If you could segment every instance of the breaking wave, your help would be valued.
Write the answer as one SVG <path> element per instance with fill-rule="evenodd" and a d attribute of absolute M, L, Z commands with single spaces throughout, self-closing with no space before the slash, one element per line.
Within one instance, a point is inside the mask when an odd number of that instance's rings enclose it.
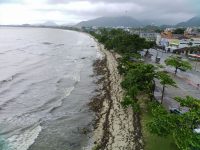
<path fill-rule="evenodd" d="M 26 150 L 34 143 L 36 138 L 37 138 L 39 134 L 42 130 L 42 127 L 39 125 L 35 125 L 37 126 L 33 126 L 28 129 L 27 129 L 23 131 L 19 133 L 21 134 L 16 134 L 8 138 L 7 141 L 9 143 L 8 146 L 8 150 Z M 5 150 L 7 150 L 6 148 Z"/>

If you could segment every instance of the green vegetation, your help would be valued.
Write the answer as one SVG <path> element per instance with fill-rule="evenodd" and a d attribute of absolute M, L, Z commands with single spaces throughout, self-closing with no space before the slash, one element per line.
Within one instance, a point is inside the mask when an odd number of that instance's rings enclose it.
<path fill-rule="evenodd" d="M 130 100 L 128 100 L 129 102 L 127 103 L 127 98 L 124 99 L 125 102 L 123 103 L 128 104 L 130 104 L 132 107 L 134 103 L 134 107 L 136 105 L 135 102 L 135 101 L 139 101 L 137 99 L 137 97 L 142 94 L 140 93 L 148 95 L 149 99 L 152 100 L 154 99 L 155 81 L 153 80 L 158 79 L 159 79 L 161 84 L 163 85 L 162 95 L 161 102 L 162 104 L 166 86 L 172 86 L 176 87 L 176 84 L 172 78 L 165 72 L 161 71 L 157 71 L 157 68 L 150 64 L 140 63 L 136 62 L 134 63 L 123 61 L 122 63 L 122 60 L 119 66 L 119 70 L 124 73 L 124 78 L 121 85 L 124 90 L 125 88 L 126 94 L 126 98 L 128 96 L 134 100 L 132 104 L 130 102 Z"/>
<path fill-rule="evenodd" d="M 165 60 L 166 65 L 171 66 L 175 68 L 175 76 L 177 73 L 178 69 L 185 71 L 187 70 L 191 70 L 192 68 L 191 64 L 187 61 L 184 60 L 180 57 L 176 56 L 173 56 L 169 57 L 169 58 Z"/>
<path fill-rule="evenodd" d="M 140 92 L 148 94 L 151 100 L 153 99 L 153 96 L 155 84 L 154 79 L 156 76 L 155 68 L 154 66 L 150 64 L 138 63 L 132 63 L 130 67 L 128 67 L 129 69 L 125 75 L 124 74 L 124 79 L 122 82 L 122 88 L 126 90 L 127 91 L 126 94 L 131 97 L 131 98 L 136 99 Z"/>
<path fill-rule="evenodd" d="M 178 28 L 174 30 L 173 33 L 174 34 L 184 34 L 185 28 Z"/>
<path fill-rule="evenodd" d="M 150 133 L 149 130 L 146 125 L 151 121 L 153 120 L 153 116 L 151 111 L 151 107 L 147 104 L 146 103 L 144 111 L 142 111 L 141 120 L 143 137 L 144 137 L 145 146 L 145 150 L 178 150 L 172 137 L 172 136 L 165 137 L 161 137 L 155 134 Z"/>
<path fill-rule="evenodd" d="M 180 114 L 170 114 L 160 105 L 155 103 L 151 108 L 152 108 L 153 120 L 148 123 L 148 127 L 151 133 L 155 134 L 162 137 L 173 136 L 173 138 L 177 146 L 180 150 L 199 150 L 200 148 L 200 135 L 192 131 L 200 125 L 200 100 L 189 96 L 185 98 L 183 98 L 177 97 L 176 99 L 179 103 L 180 101 L 181 106 L 185 106 L 191 109 L 189 111 L 179 115 Z"/>
<path fill-rule="evenodd" d="M 188 46 L 192 47 L 193 43 L 191 41 L 190 43 L 189 41 Z"/>
<path fill-rule="evenodd" d="M 96 146 L 91 149 L 93 150 L 98 150 L 102 147 L 100 145 L 96 145 Z"/>
<path fill-rule="evenodd" d="M 158 77 L 160 81 L 160 83 L 161 83 L 163 87 L 162 92 L 161 103 L 162 105 L 163 101 L 165 89 L 167 85 L 176 87 L 176 84 L 172 78 L 165 72 L 164 72 L 160 71 L 162 72 L 158 72 Z"/>
<path fill-rule="evenodd" d="M 176 87 L 176 84 L 170 76 L 165 72 L 159 71 L 159 69 L 153 65 L 145 63 L 141 61 L 141 57 L 139 53 L 142 49 L 153 47 L 155 43 L 148 42 L 136 35 L 131 34 L 122 30 L 108 29 L 110 30 L 102 29 L 98 33 L 92 32 L 90 33 L 97 38 L 100 43 L 104 44 L 105 48 L 112 50 L 122 55 L 122 57 L 118 59 L 119 63 L 118 69 L 120 74 L 124 76 L 121 86 L 125 91 L 124 99 L 122 103 L 121 103 L 124 108 L 131 107 L 137 115 L 141 115 L 141 121 L 144 139 L 146 144 L 145 149 L 148 150 L 178 150 L 176 149 L 185 150 L 200 150 L 200 135 L 193 132 L 193 129 L 197 128 L 200 123 L 200 100 L 195 99 L 191 97 L 181 98 L 175 98 L 183 106 L 190 108 L 190 110 L 183 114 L 174 114 L 170 113 L 162 106 L 163 98 L 166 86 L 172 86 Z M 170 56 L 165 62 L 167 65 L 175 67 L 175 75 L 178 69 L 187 70 L 192 68 L 188 62 L 183 60 L 179 57 L 175 56 Z M 154 100 L 155 79 L 158 79 L 163 86 L 161 103 Z M 145 99 L 141 99 L 141 96 L 147 97 Z"/>
<path fill-rule="evenodd" d="M 142 28 L 138 28 L 137 30 L 141 30 L 143 32 L 154 32 L 159 33 L 163 32 L 163 29 L 160 27 L 152 25 L 148 25 Z"/>
<path fill-rule="evenodd" d="M 155 42 L 149 42 L 144 39 L 145 38 L 141 38 L 137 35 L 131 34 L 130 33 L 120 29 L 116 30 L 117 29 L 101 29 L 98 34 L 94 32 L 89 33 L 94 36 L 100 43 L 104 44 L 105 48 L 109 50 L 114 50 L 114 51 L 123 55 L 123 54 L 132 53 L 136 53 L 139 51 L 140 51 L 145 48 L 149 48 L 155 45 Z"/>

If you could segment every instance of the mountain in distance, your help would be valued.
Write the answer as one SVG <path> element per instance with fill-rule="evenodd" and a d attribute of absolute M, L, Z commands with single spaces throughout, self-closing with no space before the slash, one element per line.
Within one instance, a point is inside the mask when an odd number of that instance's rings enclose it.
<path fill-rule="evenodd" d="M 151 20 L 146 20 L 140 21 L 131 17 L 127 16 L 122 16 L 118 17 L 102 17 L 86 21 L 83 21 L 74 26 L 79 27 L 89 27 L 93 26 L 100 27 L 117 27 L 121 26 L 128 27 L 143 27 L 149 25 L 157 26 L 157 25 L 161 27 L 163 26 L 170 27 L 199 27 L 200 25 L 200 16 L 197 16 L 192 18 L 185 22 L 178 23 L 177 25 L 162 25 L 162 22 L 159 23 L 158 21 L 156 22 L 155 22 Z"/>
<path fill-rule="evenodd" d="M 185 22 L 180 22 L 182 23 L 177 24 L 177 26 L 182 27 L 199 27 L 200 25 L 200 16 L 195 16 L 197 17 L 194 17 Z"/>
<path fill-rule="evenodd" d="M 143 23 L 131 17 L 127 16 L 122 16 L 118 17 L 102 17 L 86 21 L 83 21 L 77 24 L 76 26 L 79 27 L 89 27 L 93 26 L 100 27 L 117 27 L 121 26 L 128 27 L 139 27 L 143 25 Z"/>
<path fill-rule="evenodd" d="M 55 22 L 51 21 L 47 21 L 42 24 L 39 25 L 46 26 L 58 26 Z"/>

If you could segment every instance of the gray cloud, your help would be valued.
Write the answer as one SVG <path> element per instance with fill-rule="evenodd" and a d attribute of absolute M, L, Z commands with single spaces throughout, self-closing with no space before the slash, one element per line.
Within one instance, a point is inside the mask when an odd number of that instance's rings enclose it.
<path fill-rule="evenodd" d="M 42 8 L 33 8 L 39 12 L 59 12 L 66 16 L 69 15 L 73 16 L 76 18 L 80 18 L 76 21 L 90 19 L 103 16 L 121 16 L 126 15 L 141 20 L 152 20 L 156 22 L 166 23 L 168 24 L 175 23 L 186 20 L 196 15 L 198 15 L 199 11 L 197 4 L 200 4 L 199 0 L 193 0 L 196 1 L 192 3 L 191 0 L 170 0 L 166 1 L 160 0 L 46 0 L 43 4 L 49 6 Z M 23 3 L 27 0 L 0 0 L 0 5 L 3 3 Z M 41 0 L 35 0 L 36 2 Z"/>
<path fill-rule="evenodd" d="M 95 5 L 95 4 L 99 4 L 99 7 L 95 9 L 97 10 L 91 11 L 70 11 L 70 13 L 74 13 L 78 15 L 85 15 L 85 17 L 90 16 L 98 17 L 101 16 L 105 16 L 110 15 L 108 16 L 119 15 L 128 15 L 141 20 L 145 20 L 147 19 L 160 21 L 164 23 L 176 23 L 180 21 L 186 20 L 196 15 L 198 15 L 198 10 L 193 8 L 195 7 L 191 2 L 191 0 L 170 0 L 166 1 L 160 0 L 125 0 L 127 1 L 121 0 L 87 0 L 87 2 L 89 2 Z M 72 2 L 72 0 L 48 0 L 48 3 L 55 4 L 66 4 L 66 5 L 71 2 Z M 110 6 L 116 6 L 117 9 L 112 10 Z M 75 2 L 81 1 L 82 2 L 86 0 L 73 0 L 74 3 Z M 106 4 L 103 7 L 102 4 Z"/>
<path fill-rule="evenodd" d="M 17 3 L 21 1 L 19 0 L 0 0 L 0 4 L 13 3 Z"/>

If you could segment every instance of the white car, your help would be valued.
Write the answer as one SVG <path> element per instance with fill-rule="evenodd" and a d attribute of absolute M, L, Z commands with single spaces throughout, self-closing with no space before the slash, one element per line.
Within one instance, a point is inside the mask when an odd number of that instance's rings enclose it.
<path fill-rule="evenodd" d="M 198 125 L 194 130 L 193 128 L 193 132 L 199 134 L 200 134 L 200 125 Z"/>

